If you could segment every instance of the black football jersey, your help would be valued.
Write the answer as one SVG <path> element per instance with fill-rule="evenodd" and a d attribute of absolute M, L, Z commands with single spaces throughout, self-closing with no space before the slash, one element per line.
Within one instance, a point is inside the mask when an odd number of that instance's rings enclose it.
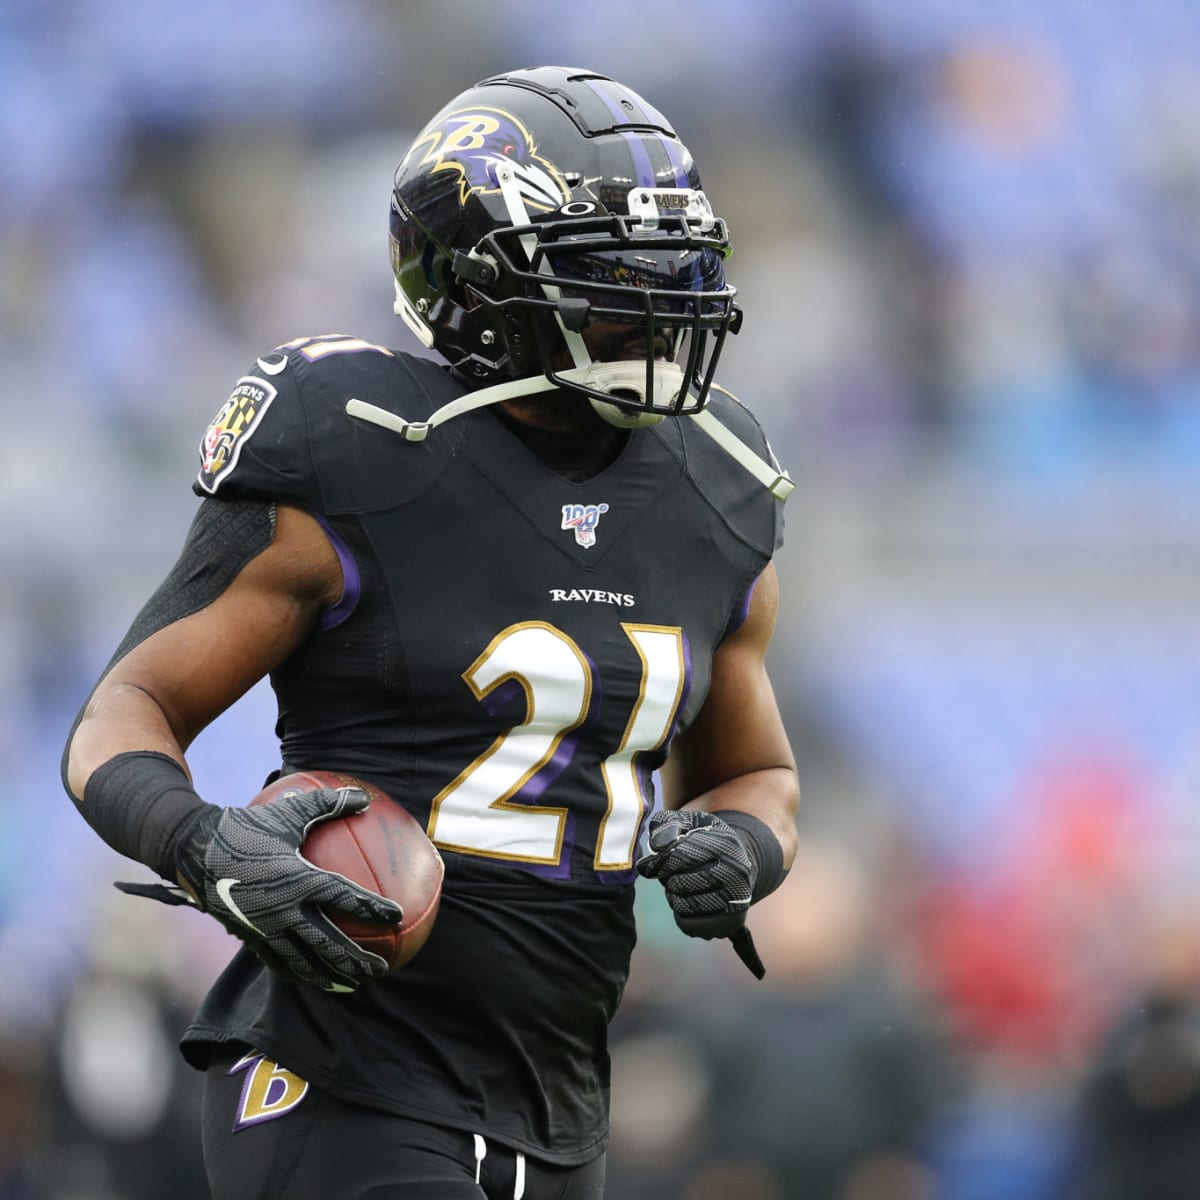
<path fill-rule="evenodd" d="M 403 969 L 348 996 L 282 983 L 244 949 L 216 982 L 184 1039 L 184 1052 L 198 1065 L 213 1041 L 245 1040 L 308 1080 L 346 1099 L 483 1134 L 553 1163 L 580 1164 L 605 1148 L 608 1104 L 606 1029 L 621 995 L 635 938 L 632 909 L 638 836 L 653 803 L 651 774 L 664 761 L 672 736 L 693 720 L 708 691 L 713 650 L 744 615 L 748 592 L 781 539 L 781 505 L 686 418 L 634 432 L 610 466 L 581 483 L 554 473 L 487 408 L 447 422 L 419 444 L 345 413 L 352 397 L 418 421 L 464 391 L 444 367 L 343 336 L 293 342 L 258 361 L 204 435 L 197 492 L 222 499 L 266 498 L 304 508 L 323 523 L 343 560 L 346 593 L 297 652 L 272 674 L 284 768 L 340 770 L 372 781 L 421 820 L 446 861 L 440 916 L 424 949 Z M 714 395 L 713 412 L 761 455 L 770 452 L 752 416 L 734 401 Z"/>

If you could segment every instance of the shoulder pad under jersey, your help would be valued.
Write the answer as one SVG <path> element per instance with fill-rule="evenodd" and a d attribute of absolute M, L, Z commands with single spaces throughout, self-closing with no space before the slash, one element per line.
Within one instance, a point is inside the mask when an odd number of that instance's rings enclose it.
<path fill-rule="evenodd" d="M 663 433 L 669 447 L 683 458 L 688 476 L 693 486 L 736 536 L 769 558 L 783 542 L 784 505 L 694 422 L 681 416 L 653 428 Z M 729 393 L 715 388 L 709 394 L 708 411 L 752 451 L 767 462 L 777 465 L 773 452 L 759 422 L 744 405 Z"/>
<path fill-rule="evenodd" d="M 250 372 L 240 378 L 203 435 L 199 448 L 201 467 L 192 489 L 198 494 L 233 499 L 271 499 L 330 514 L 390 506 L 422 491 L 441 469 L 459 441 L 453 436 L 434 440 L 428 445 L 413 445 L 348 416 L 345 403 L 353 397 L 390 410 L 410 420 L 420 420 L 463 390 L 437 363 L 341 334 L 292 341 L 257 359 Z"/>

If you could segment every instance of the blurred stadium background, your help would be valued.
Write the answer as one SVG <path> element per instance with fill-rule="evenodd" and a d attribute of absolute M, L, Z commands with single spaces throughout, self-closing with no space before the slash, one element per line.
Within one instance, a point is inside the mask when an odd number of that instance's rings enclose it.
<path fill-rule="evenodd" d="M 172 562 L 196 502 L 189 491 L 199 434 L 253 356 L 297 335 L 341 331 L 413 349 L 391 306 L 385 230 L 391 170 L 418 125 L 463 86 L 510 66 L 566 61 L 616 75 L 672 115 L 736 239 L 731 271 L 749 313 L 722 380 L 760 413 L 798 484 L 779 568 L 786 591 L 772 670 L 802 765 L 804 847 L 796 871 L 753 921 L 770 974 L 756 986 L 724 949 L 679 938 L 653 888 L 642 895 L 643 935 L 614 1046 L 615 1120 L 610 1195 L 619 1200 L 1152 1200 L 1200 1196 L 1200 815 L 1200 479 L 1200 7 L 1191 0 L 995 0 L 615 0 L 578 10 L 467 0 L 425 6 L 370 0 L 219 0 L 167 7 L 147 0 L 6 0 L 0 7 L 0 346 L 3 358 L 0 557 L 0 1200 L 185 1200 L 202 1196 L 193 1128 L 199 1083 L 178 1064 L 172 1040 L 232 944 L 204 919 L 117 897 L 108 881 L 130 868 L 97 843 L 59 790 L 57 757 L 76 708 L 141 602 Z M 275 763 L 270 691 L 258 688 L 212 729 L 193 755 L 201 792 L 228 803 L 250 795 Z"/>

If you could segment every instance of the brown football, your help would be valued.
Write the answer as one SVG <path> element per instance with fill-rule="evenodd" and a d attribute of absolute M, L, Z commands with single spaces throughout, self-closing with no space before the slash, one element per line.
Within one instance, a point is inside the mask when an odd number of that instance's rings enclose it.
<path fill-rule="evenodd" d="M 250 803 L 268 803 L 290 792 L 351 786 L 366 791 L 371 801 L 367 810 L 315 824 L 302 845 L 302 856 L 319 868 L 335 872 L 401 905 L 403 922 L 395 927 L 359 920 L 330 911 L 330 920 L 362 946 L 386 959 L 392 971 L 408 963 L 423 946 L 431 930 L 439 908 L 444 870 L 443 860 L 419 823 L 404 807 L 373 785 L 344 773 L 314 770 L 285 775 L 266 786 Z"/>

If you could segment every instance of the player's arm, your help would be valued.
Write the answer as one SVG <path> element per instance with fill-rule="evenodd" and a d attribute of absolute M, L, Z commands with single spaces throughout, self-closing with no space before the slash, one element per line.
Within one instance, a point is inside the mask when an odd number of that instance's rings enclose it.
<path fill-rule="evenodd" d="M 795 822 L 800 795 L 795 764 L 764 661 L 778 611 L 778 581 L 770 564 L 755 585 L 746 620 L 714 653 L 710 691 L 693 725 L 677 737 L 662 772 L 663 810 L 651 819 L 648 854 L 637 864 L 642 874 L 661 880 L 681 930 L 696 937 L 730 937 L 742 929 L 748 908 L 780 885 L 794 858 L 798 840 Z"/>
<path fill-rule="evenodd" d="M 260 549 L 254 542 L 243 547 L 213 547 L 200 553 L 252 555 L 227 587 L 196 612 L 166 624 L 132 647 L 106 674 L 89 699 L 67 748 L 67 788 L 77 800 L 83 800 L 91 773 L 120 753 L 147 750 L 172 757 L 186 773 L 185 751 L 202 729 L 291 654 L 309 633 L 322 608 L 336 602 L 341 588 L 341 569 L 335 552 L 317 522 L 300 510 L 277 505 L 272 538 Z"/>
<path fill-rule="evenodd" d="M 278 505 L 268 528 L 260 521 L 227 522 L 228 506 L 206 500 L 178 565 L 135 624 L 136 636 L 98 684 L 70 738 L 64 758 L 64 780 L 82 815 L 111 846 L 177 883 L 280 972 L 342 991 L 378 967 L 316 911 L 316 904 L 330 905 L 369 919 L 398 920 L 396 906 L 304 863 L 296 852 L 311 823 L 366 805 L 361 791 L 314 793 L 254 809 L 205 804 L 192 788 L 184 753 L 199 732 L 302 644 L 324 608 L 338 601 L 342 587 L 341 563 L 317 521 L 299 510 Z M 300 900 L 280 906 L 287 894 Z"/>
<path fill-rule="evenodd" d="M 746 620 L 714 653 L 710 691 L 695 722 L 673 742 L 671 755 L 662 772 L 664 808 L 687 808 L 710 812 L 730 810 L 748 812 L 766 823 L 781 845 L 786 866 L 790 867 L 797 845 L 796 816 L 800 795 L 795 762 L 764 661 L 778 615 L 779 589 L 774 566 L 769 564 L 755 585 Z"/>

